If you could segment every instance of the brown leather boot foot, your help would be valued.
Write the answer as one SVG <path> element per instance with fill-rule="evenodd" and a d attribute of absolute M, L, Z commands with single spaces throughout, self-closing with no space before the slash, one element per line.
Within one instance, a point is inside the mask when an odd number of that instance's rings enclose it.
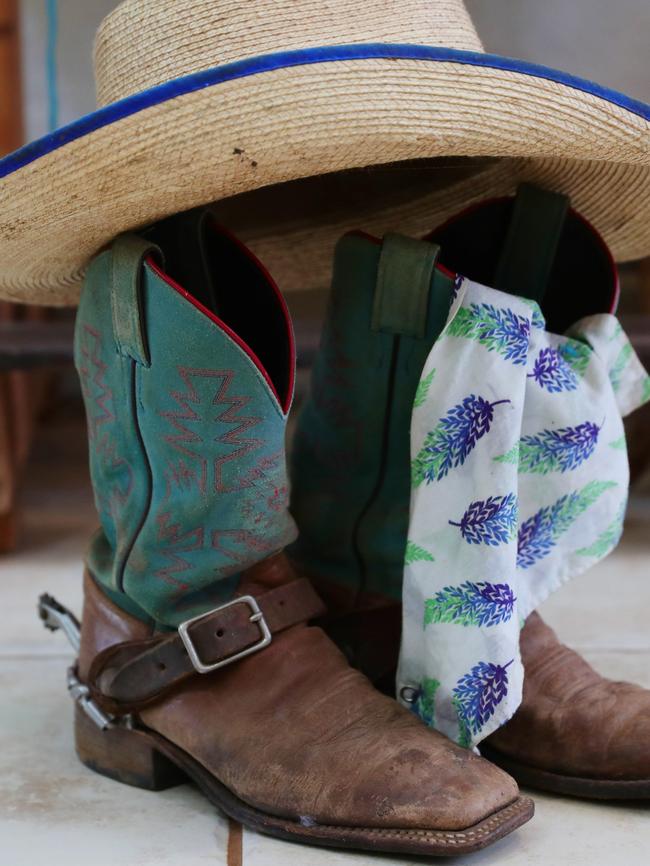
<path fill-rule="evenodd" d="M 560 643 L 553 632 L 535 612 L 528 619 L 521 633 L 521 648 L 525 674 L 522 704 L 513 719 L 487 739 L 481 746 L 481 753 L 508 771 L 523 785 L 574 796 L 599 799 L 650 799 L 650 691 L 631 684 L 608 680 L 596 673 L 590 665 L 576 653 Z"/>
<path fill-rule="evenodd" d="M 532 818 L 533 802 L 519 795 L 516 783 L 501 770 L 426 728 L 416 717 L 376 691 L 365 677 L 348 665 L 343 655 L 319 628 L 309 627 L 304 622 L 321 612 L 322 604 L 307 581 L 293 579 L 285 559 L 280 555 L 250 570 L 244 589 L 256 597 L 241 598 L 191 624 L 184 635 L 189 655 L 178 633 L 152 635 L 147 626 L 116 608 L 87 576 L 78 674 L 102 709 L 117 716 L 104 731 L 79 708 L 76 723 L 78 757 L 93 770 L 130 784 L 157 790 L 190 778 L 227 815 L 260 832 L 311 844 L 426 855 L 448 855 L 478 851 Z M 195 667 L 224 666 L 203 674 L 198 674 Z M 232 664 L 232 657 L 247 649 L 254 651 Z"/>

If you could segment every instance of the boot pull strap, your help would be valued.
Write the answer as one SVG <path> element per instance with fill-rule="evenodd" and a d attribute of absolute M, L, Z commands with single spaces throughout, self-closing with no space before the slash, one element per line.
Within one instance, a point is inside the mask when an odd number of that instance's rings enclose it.
<path fill-rule="evenodd" d="M 149 367 L 150 361 L 145 326 L 141 287 L 142 271 L 145 258 L 153 253 L 162 261 L 162 253 L 157 246 L 133 234 L 124 234 L 117 238 L 111 248 L 112 257 L 111 280 L 111 303 L 114 337 L 120 354 L 129 357 L 142 366 Z"/>
<path fill-rule="evenodd" d="M 89 672 L 88 681 L 93 697 L 101 707 L 112 713 L 123 714 L 136 711 L 156 701 L 193 676 L 214 671 L 262 649 L 271 642 L 272 636 L 291 627 L 323 615 L 326 611 L 325 606 L 307 579 L 299 579 L 275 588 L 257 597 L 241 596 L 215 609 L 181 624 L 177 632 L 161 634 L 152 638 L 113 645 L 96 655 Z"/>
<path fill-rule="evenodd" d="M 546 290 L 570 204 L 568 196 L 546 190 L 531 184 L 521 184 L 518 188 L 510 223 L 497 268 L 494 286 L 498 290 L 530 299 L 541 304 Z"/>
<path fill-rule="evenodd" d="M 220 316 L 218 275 L 224 270 L 214 266 L 214 240 L 216 221 L 207 207 L 201 207 L 167 217 L 140 233 L 142 237 L 158 245 L 165 250 L 165 259 L 170 272 L 174 274 L 174 280 L 186 289 L 197 299 L 212 312 Z"/>
<path fill-rule="evenodd" d="M 425 336 L 429 298 L 433 273 L 440 250 L 438 246 L 429 242 L 412 239 L 396 234 L 388 234 L 384 237 L 380 256 L 372 316 L 372 329 L 383 333 L 403 335 L 420 339 Z"/>

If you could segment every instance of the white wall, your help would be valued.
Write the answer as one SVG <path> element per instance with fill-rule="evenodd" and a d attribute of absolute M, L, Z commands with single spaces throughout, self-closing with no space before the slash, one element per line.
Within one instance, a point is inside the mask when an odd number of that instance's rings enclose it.
<path fill-rule="evenodd" d="M 66 123 L 94 109 L 94 92 L 92 66 L 92 44 L 94 32 L 104 15 L 117 5 L 115 0 L 58 0 L 58 86 L 61 124 Z M 21 0 L 21 20 L 23 51 L 22 56 L 26 138 L 30 140 L 47 132 L 48 119 L 46 73 L 46 29 L 45 0 Z"/>
<path fill-rule="evenodd" d="M 565 70 L 625 92 L 650 103 L 650 0 L 465 0 L 488 51 L 527 59 Z"/>
<path fill-rule="evenodd" d="M 650 0 L 466 0 L 488 51 L 533 60 L 593 79 L 650 102 Z M 94 103 L 91 54 L 93 33 L 102 17 L 116 5 L 115 0 L 59 0 L 58 86 L 61 106 L 60 121 L 65 123 L 93 109 Z M 47 109 L 45 75 L 45 0 L 22 0 L 23 58 L 27 137 L 31 139 L 47 131 Z M 242 5 L 256 0 L 241 0 Z"/>

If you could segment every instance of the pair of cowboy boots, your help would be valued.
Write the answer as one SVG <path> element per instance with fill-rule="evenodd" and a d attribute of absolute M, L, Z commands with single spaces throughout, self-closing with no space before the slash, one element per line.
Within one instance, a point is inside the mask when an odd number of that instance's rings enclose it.
<path fill-rule="evenodd" d="M 409 518 L 410 416 L 425 359 L 446 321 L 454 289 L 452 273 L 458 272 L 486 285 L 495 285 L 513 215 L 513 199 L 492 201 L 461 214 L 427 238 L 442 249 L 431 280 L 426 326 L 417 337 L 409 328 L 395 329 L 394 318 L 377 321 L 377 274 L 381 264 L 381 242 L 355 233 L 340 240 L 335 257 L 333 289 L 319 357 L 314 368 L 311 395 L 300 415 L 292 455 L 292 510 L 300 528 L 300 537 L 291 549 L 293 560 L 329 603 L 328 631 L 352 661 L 380 687 L 393 695 L 400 638 L 402 584 Z M 581 797 L 612 799 L 650 798 L 650 691 L 628 683 L 613 682 L 600 676 L 577 654 L 562 644 L 537 613 L 532 613 L 521 630 L 520 645 L 525 674 L 522 704 L 512 719 L 480 744 L 480 752 L 526 786 Z M 617 295 L 617 277 L 603 242 L 574 211 L 567 213 L 550 272 L 546 263 L 544 312 L 552 332 L 561 333 L 582 316 L 610 311 Z M 531 274 L 540 247 L 532 236 L 530 254 L 521 256 L 525 269 L 514 283 L 539 280 L 540 274 Z M 571 282 L 582 269 L 588 278 L 589 297 L 577 297 Z M 414 689 L 405 687 L 399 698 L 412 703 Z"/>
<path fill-rule="evenodd" d="M 89 689 L 76 710 L 76 743 L 81 760 L 99 773 L 155 790 L 191 778 L 225 813 L 262 832 L 315 844 L 421 854 L 459 854 L 484 847 L 529 820 L 533 806 L 510 776 L 482 758 L 449 742 L 371 684 L 312 620 L 324 617 L 325 607 L 313 586 L 328 600 L 330 634 L 376 682 L 385 687 L 395 663 L 399 630 L 399 599 L 408 505 L 408 414 L 422 364 L 447 312 L 454 278 L 442 268 L 435 269 L 424 337 L 400 336 L 372 326 L 373 315 L 390 317 L 390 305 L 372 310 L 379 242 L 361 235 L 345 237 L 336 256 L 332 310 L 315 376 L 314 396 L 304 412 L 296 444 L 293 507 L 301 535 L 289 513 L 284 450 L 285 423 L 292 399 L 295 357 L 291 327 L 284 302 L 268 275 L 244 248 L 200 213 L 154 225 L 143 237 L 123 236 L 94 260 L 88 272 L 77 321 L 76 355 L 88 416 L 92 481 L 102 526 L 89 549 L 78 678 Z M 551 757 L 558 754 L 533 696 L 534 720 Z M 497 754 L 505 759 L 527 757 L 515 736 Z M 557 693 L 542 678 L 542 696 L 557 704 Z M 282 552 L 289 545 L 295 566 Z"/>
<path fill-rule="evenodd" d="M 193 213 L 158 224 L 141 236 L 122 236 L 89 266 L 77 319 L 75 352 L 87 413 L 92 481 L 101 524 L 88 553 L 80 652 L 76 672 L 76 748 L 83 763 L 99 773 L 143 788 L 160 789 L 190 778 L 228 815 L 259 831 L 307 843 L 416 854 L 454 854 L 477 850 L 509 833 L 532 817 L 533 806 L 506 772 L 425 727 L 413 713 L 376 689 L 312 620 L 324 617 L 326 607 L 313 587 L 282 552 L 297 536 L 289 511 L 284 438 L 293 391 L 295 356 L 292 328 L 284 301 L 262 266 L 229 234 L 215 227 L 204 213 Z"/>

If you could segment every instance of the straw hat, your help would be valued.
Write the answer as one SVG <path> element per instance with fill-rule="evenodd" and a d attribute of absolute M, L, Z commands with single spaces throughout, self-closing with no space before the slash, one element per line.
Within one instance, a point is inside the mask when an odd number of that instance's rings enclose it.
<path fill-rule="evenodd" d="M 98 110 L 0 160 L 0 297 L 46 304 L 76 303 L 84 267 L 92 255 L 118 233 L 206 202 L 217 202 L 216 212 L 260 254 L 285 290 L 324 285 L 333 241 L 346 228 L 359 226 L 378 234 L 391 229 L 422 234 L 454 211 L 480 197 L 509 194 L 522 178 L 568 193 L 575 205 L 604 236 L 619 260 L 650 254 L 650 107 L 599 86 L 550 69 L 485 53 L 461 0 L 125 0 L 101 24 L 95 46 Z"/>

